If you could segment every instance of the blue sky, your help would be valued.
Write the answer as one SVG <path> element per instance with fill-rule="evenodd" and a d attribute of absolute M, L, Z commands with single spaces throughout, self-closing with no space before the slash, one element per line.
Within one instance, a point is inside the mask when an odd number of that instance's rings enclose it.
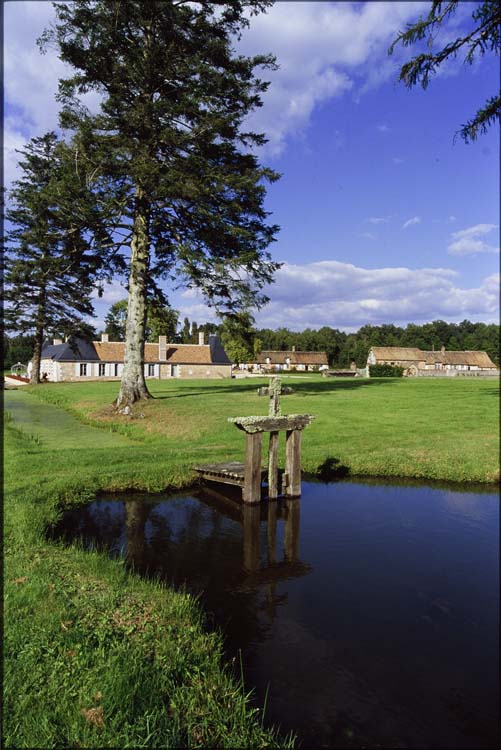
<path fill-rule="evenodd" d="M 256 315 L 258 326 L 300 328 L 327 325 L 349 331 L 366 324 L 423 322 L 435 319 L 499 322 L 499 128 L 494 126 L 474 143 L 468 145 L 453 135 L 499 87 L 499 60 L 485 58 L 471 67 L 463 65 L 461 57 L 443 67 L 424 92 L 420 87 L 410 91 L 397 82 L 398 64 L 409 57 L 409 51 L 400 49 L 389 59 L 386 50 L 397 32 L 429 8 L 430 2 L 372 2 L 366 3 L 278 2 L 267 15 L 254 19 L 238 46 L 246 53 L 274 52 L 281 69 L 269 75 L 271 83 L 262 108 L 252 115 L 250 125 L 267 133 L 270 142 L 261 150 L 261 160 L 284 175 L 268 191 L 266 206 L 282 229 L 271 249 L 273 258 L 284 263 L 268 293 L 272 301 Z M 57 126 L 57 106 L 53 96 L 64 69 L 53 53 L 40 57 L 34 41 L 53 16 L 50 2 L 9 2 L 5 7 L 6 108 L 5 115 L 6 179 L 15 177 L 15 151 L 29 138 Z M 172 305 L 199 323 L 214 317 L 196 293 L 178 291 L 170 295 Z M 96 327 L 100 326 L 110 303 L 126 295 L 118 282 L 106 290 L 104 301 L 96 302 Z M 473 3 L 465 2 L 445 33 L 455 36 L 468 27 Z"/>

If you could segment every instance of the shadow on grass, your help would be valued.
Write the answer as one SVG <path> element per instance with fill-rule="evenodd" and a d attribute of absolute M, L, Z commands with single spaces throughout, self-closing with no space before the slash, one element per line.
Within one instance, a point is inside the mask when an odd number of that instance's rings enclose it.
<path fill-rule="evenodd" d="M 364 378 L 356 379 L 351 379 L 323 382 L 294 382 L 290 386 L 293 390 L 293 394 L 306 394 L 310 395 L 332 393 L 339 391 L 356 390 L 362 387 L 371 387 L 392 384 L 396 378 L 376 379 L 368 379 Z M 175 393 L 163 394 L 151 394 L 153 398 L 158 400 L 206 395 L 211 392 L 218 394 L 257 392 L 258 388 L 262 386 L 262 382 L 242 385 L 226 385 L 216 386 L 208 385 L 200 389 L 200 385 L 187 386 Z M 264 381 L 268 379 L 263 376 Z"/>
<path fill-rule="evenodd" d="M 350 470 L 348 466 L 343 465 L 338 458 L 332 457 L 327 457 L 323 463 L 318 467 L 315 475 L 317 479 L 323 482 L 330 482 L 345 478 L 350 474 Z"/>

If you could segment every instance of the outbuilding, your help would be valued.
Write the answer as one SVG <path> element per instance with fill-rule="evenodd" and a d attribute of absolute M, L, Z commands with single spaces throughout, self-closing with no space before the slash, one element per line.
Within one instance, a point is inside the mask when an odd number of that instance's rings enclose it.
<path fill-rule="evenodd" d="M 439 351 L 428 351 L 410 347 L 372 347 L 369 351 L 367 365 L 370 369 L 370 365 L 383 364 L 402 367 L 406 376 L 413 376 L 433 374 L 455 375 L 459 373 L 473 372 L 489 374 L 495 374 L 499 371 L 485 351 L 447 351 L 443 345 Z"/>

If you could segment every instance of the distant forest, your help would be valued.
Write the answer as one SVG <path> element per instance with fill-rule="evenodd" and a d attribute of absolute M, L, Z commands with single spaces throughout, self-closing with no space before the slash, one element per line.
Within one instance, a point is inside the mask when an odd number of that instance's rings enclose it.
<path fill-rule="evenodd" d="M 359 368 L 365 366 L 369 349 L 373 346 L 397 346 L 416 347 L 426 350 L 440 350 L 442 345 L 449 350 L 485 350 L 498 367 L 500 363 L 499 343 L 500 326 L 496 324 L 473 323 L 467 320 L 457 324 L 439 320 L 422 325 L 410 324 L 404 328 L 389 324 L 378 326 L 365 325 L 356 332 L 349 334 L 327 326 L 316 330 L 307 328 L 299 333 L 286 328 L 272 329 L 253 329 L 246 332 L 245 341 L 248 350 L 252 345 L 254 355 L 263 350 L 291 350 L 293 346 L 298 350 L 309 351 L 326 351 L 330 367 L 347 367 L 354 360 Z M 26 364 L 32 356 L 33 336 L 4 337 L 4 369 L 8 369 L 18 361 Z M 184 324 L 175 337 L 179 343 L 198 343 L 198 332 L 219 333 L 226 340 L 224 324 L 205 323 L 200 325 L 185 318 Z"/>

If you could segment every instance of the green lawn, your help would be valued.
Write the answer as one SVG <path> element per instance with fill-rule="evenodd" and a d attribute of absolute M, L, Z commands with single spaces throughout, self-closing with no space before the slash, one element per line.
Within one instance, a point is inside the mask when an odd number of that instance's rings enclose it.
<path fill-rule="evenodd" d="M 153 490 L 184 486 L 192 480 L 194 463 L 243 458 L 245 438 L 226 417 L 267 413 L 268 402 L 255 392 L 266 380 L 149 382 L 154 399 L 137 407 L 135 419 L 114 416 L 110 406 L 117 392 L 117 383 L 51 384 L 6 391 L 5 490 L 4 518 L 5 646 L 4 744 L 8 747 L 236 747 L 284 746 L 284 742 L 262 728 L 260 715 L 253 713 L 240 687 L 222 661 L 220 636 L 204 632 L 200 610 L 191 598 L 131 575 L 118 560 L 46 542 L 46 527 L 57 519 L 63 507 L 83 502 L 102 489 L 135 488 Z M 470 379 L 327 380 L 308 378 L 283 378 L 295 391 L 282 399 L 283 413 L 313 413 L 317 418 L 303 435 L 304 470 L 328 476 L 337 470 L 368 476 L 396 476 L 487 483 L 498 479 L 498 382 Z"/>
<path fill-rule="evenodd" d="M 307 378 L 283 378 L 294 390 L 293 394 L 282 397 L 282 412 L 287 413 L 313 413 L 316 421 L 304 432 L 303 463 L 304 471 L 316 473 L 327 460 L 345 466 L 352 475 L 415 477 L 449 481 L 494 482 L 498 480 L 499 431 L 498 427 L 499 381 L 463 378 L 445 379 L 325 379 L 314 376 Z M 147 487 L 155 488 L 169 484 L 180 486 L 192 476 L 191 466 L 199 461 L 242 459 L 244 452 L 244 435 L 226 421 L 228 417 L 267 413 L 267 399 L 257 396 L 257 386 L 268 383 L 265 378 L 224 381 L 148 381 L 154 399 L 138 409 L 145 417 L 131 420 L 114 417 L 109 406 L 116 395 L 117 383 L 43 385 L 34 391 L 46 403 L 62 406 L 90 424 L 113 430 L 141 443 L 146 450 L 131 475 Z"/>

